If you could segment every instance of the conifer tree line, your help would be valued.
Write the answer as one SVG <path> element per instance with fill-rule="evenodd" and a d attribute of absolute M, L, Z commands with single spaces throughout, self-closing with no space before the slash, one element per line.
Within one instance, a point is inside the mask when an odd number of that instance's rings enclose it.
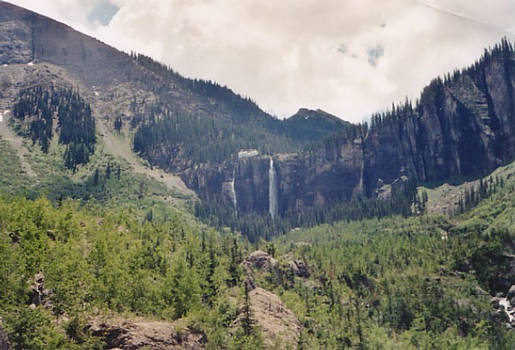
<path fill-rule="evenodd" d="M 170 162 L 178 158 L 178 162 L 191 160 L 195 163 L 222 162 L 231 158 L 241 149 L 254 148 L 265 154 L 293 152 L 301 151 L 310 144 L 318 142 L 322 138 L 348 126 L 355 127 L 349 123 L 315 119 L 307 121 L 303 119 L 281 120 L 262 111 L 252 99 L 238 95 L 228 88 L 211 81 L 184 78 L 171 68 L 143 55 L 131 53 L 131 57 L 139 64 L 163 78 L 168 85 L 167 89 L 185 89 L 210 103 L 199 108 L 213 115 L 209 117 L 174 111 L 172 106 L 164 99 L 144 110 L 135 111 L 131 123 L 131 128 L 138 128 L 137 133 L 138 140 L 134 144 L 135 151 L 155 165 L 169 169 Z M 147 137 L 155 134 L 160 134 L 157 139 Z M 193 144 L 200 149 L 194 150 Z M 117 130 L 119 124 L 114 124 Z"/>
<path fill-rule="evenodd" d="M 102 223 L 98 224 L 98 217 L 72 200 L 63 200 L 57 206 L 46 199 L 31 201 L 20 198 L 7 198 L 0 196 L 0 222 L 2 230 L 0 237 L 0 315 L 3 321 L 2 326 L 7 332 L 13 349 L 104 349 L 103 337 L 94 337 L 86 328 L 86 320 L 93 308 L 121 314 L 126 313 L 172 321 L 191 315 L 200 321 L 198 325 L 209 337 L 212 348 L 219 348 L 246 336 L 252 329 L 242 327 L 241 336 L 231 334 L 238 313 L 238 306 L 228 301 L 228 288 L 240 289 L 243 271 L 240 265 L 248 251 L 245 242 L 233 235 L 222 235 L 189 222 L 177 212 L 162 220 L 141 220 L 137 215 L 121 210 L 104 209 Z M 45 286 L 52 290 L 50 297 L 53 303 L 48 308 L 41 306 L 30 308 L 31 296 L 26 282 L 39 272 L 45 275 Z M 235 345 L 230 349 L 240 349 Z M 23 217 L 23 225 L 19 226 Z"/>
<path fill-rule="evenodd" d="M 398 104 L 392 104 L 391 109 L 383 112 L 372 114 L 370 122 L 370 129 L 374 130 L 382 128 L 390 124 L 411 118 L 420 116 L 423 111 L 422 101 L 427 100 L 431 100 L 436 103 L 435 108 L 436 111 L 441 111 L 445 100 L 444 92 L 445 88 L 452 86 L 468 76 L 473 78 L 482 92 L 489 95 L 484 73 L 484 69 L 490 62 L 496 58 L 500 58 L 505 66 L 506 77 L 507 81 L 512 81 L 509 75 L 511 58 L 515 52 L 513 43 L 508 38 L 503 38 L 501 42 L 495 45 L 491 48 L 485 50 L 481 58 L 476 61 L 472 66 L 461 70 L 457 69 L 450 73 L 444 75 L 433 80 L 423 91 L 420 98 L 416 100 L 414 104 L 410 100 L 406 99 L 404 103 Z"/>
<path fill-rule="evenodd" d="M 282 217 L 272 218 L 268 215 L 261 215 L 256 213 L 238 214 L 231 208 L 218 201 L 199 201 L 195 203 L 194 210 L 195 215 L 210 225 L 219 229 L 230 227 L 233 232 L 240 232 L 251 242 L 256 242 L 263 238 L 268 240 L 274 237 L 288 232 L 292 229 L 302 227 L 312 227 L 323 224 L 336 222 L 344 220 L 353 221 L 376 217 L 380 218 L 395 215 L 410 216 L 413 212 L 413 204 L 417 202 L 418 195 L 415 182 L 409 181 L 403 189 L 392 193 L 392 198 L 388 200 L 373 198 L 361 198 L 348 202 L 339 202 L 320 208 L 307 208 L 302 211 L 285 213 Z"/>
<path fill-rule="evenodd" d="M 39 144 L 43 152 L 48 152 L 54 129 L 54 120 L 57 120 L 57 131 L 59 135 L 58 142 L 66 147 L 63 156 L 66 167 L 74 171 L 79 164 L 86 164 L 95 150 L 96 137 L 95 132 L 95 121 L 92 114 L 90 105 L 82 99 L 79 93 L 72 89 L 59 87 L 39 85 L 22 90 L 13 109 L 13 114 L 19 123 L 15 127 L 22 135 L 30 137 L 34 144 Z"/>
<path fill-rule="evenodd" d="M 199 117 L 192 115 L 187 115 L 173 111 L 164 104 L 160 103 L 149 108 L 148 114 L 143 117 L 134 115 L 131 127 L 137 127 L 134 137 L 133 144 L 134 151 L 154 165 L 159 166 L 166 170 L 184 170 L 180 167 L 191 162 L 195 164 L 220 163 L 234 157 L 241 149 L 255 148 L 264 154 L 283 152 L 302 149 L 303 141 L 295 140 L 287 136 L 270 133 L 259 124 L 249 123 L 232 123 L 222 120 Z"/>
<path fill-rule="evenodd" d="M 150 58 L 150 57 L 132 52 L 131 57 L 139 64 L 168 80 L 173 82 L 173 84 L 189 90 L 200 95 L 220 101 L 230 107 L 229 108 L 238 112 L 236 116 L 250 115 L 261 116 L 264 114 L 252 99 L 238 95 L 226 86 L 222 86 L 215 82 L 198 79 L 188 79 L 183 77 L 171 68 Z"/>
<path fill-rule="evenodd" d="M 491 176 L 486 179 L 480 179 L 477 185 L 478 186 L 472 185 L 465 189 L 459 199 L 458 203 L 457 214 L 463 213 L 467 211 L 474 207 L 482 200 L 490 197 L 494 193 L 505 186 L 505 181 L 503 177 L 499 176 L 493 177 Z"/>

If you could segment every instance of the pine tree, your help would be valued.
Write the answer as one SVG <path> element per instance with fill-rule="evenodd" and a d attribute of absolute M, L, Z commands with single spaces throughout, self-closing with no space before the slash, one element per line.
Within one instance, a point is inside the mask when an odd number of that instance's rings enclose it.
<path fill-rule="evenodd" d="M 253 322 L 251 317 L 250 292 L 249 281 L 245 281 L 244 286 L 244 304 L 242 312 L 243 316 L 241 323 L 245 335 L 248 336 L 252 335 L 253 331 Z"/>

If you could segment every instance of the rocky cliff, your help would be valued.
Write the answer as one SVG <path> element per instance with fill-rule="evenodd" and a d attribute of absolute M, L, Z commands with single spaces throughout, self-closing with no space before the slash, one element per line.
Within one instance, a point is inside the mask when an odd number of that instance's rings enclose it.
<path fill-rule="evenodd" d="M 308 150 L 297 154 L 273 156 L 278 178 L 279 213 L 297 212 L 309 207 L 321 207 L 337 201 L 348 201 L 363 195 L 369 197 L 376 195 L 378 188 L 410 179 L 417 183 L 442 181 L 457 177 L 471 177 L 483 175 L 515 158 L 515 98 L 513 88 L 515 84 L 515 54 L 511 43 L 504 39 L 501 44 L 485 52 L 484 56 L 472 67 L 435 80 L 425 88 L 415 106 L 410 102 L 395 107 L 389 112 L 372 116 L 371 126 L 356 125 L 348 127 Z M 266 163 L 270 156 L 259 156 L 252 159 L 231 161 L 224 164 L 225 172 L 211 168 L 198 169 L 185 175 L 184 179 L 204 197 L 211 200 L 217 198 L 228 204 L 227 196 L 220 196 L 224 182 L 234 180 L 238 211 L 265 213 L 270 205 L 266 200 L 268 187 Z M 237 169 L 236 176 L 232 178 L 232 168 Z M 211 185 L 215 177 L 219 182 Z"/>

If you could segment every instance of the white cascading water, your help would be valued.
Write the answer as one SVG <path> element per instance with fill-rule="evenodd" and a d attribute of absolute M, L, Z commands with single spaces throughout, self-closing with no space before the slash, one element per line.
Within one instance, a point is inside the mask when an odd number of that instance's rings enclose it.
<path fill-rule="evenodd" d="M 236 212 L 236 214 L 238 210 L 237 203 L 237 197 L 235 187 L 235 169 L 233 169 L 233 175 L 232 179 L 230 183 L 230 193 L 232 202 L 234 209 Z"/>
<path fill-rule="evenodd" d="M 271 156 L 270 160 L 269 175 L 269 213 L 274 219 L 278 212 L 278 187 L 277 182 L 276 171 L 274 165 L 273 159 Z"/>

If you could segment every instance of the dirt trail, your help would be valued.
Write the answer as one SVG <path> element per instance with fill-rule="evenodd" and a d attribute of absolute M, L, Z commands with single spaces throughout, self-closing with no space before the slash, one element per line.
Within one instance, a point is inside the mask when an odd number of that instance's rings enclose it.
<path fill-rule="evenodd" d="M 21 164 L 24 171 L 30 176 L 36 176 L 30 165 L 26 160 L 25 157 L 27 157 L 29 152 L 23 143 L 23 138 L 17 136 L 12 132 L 8 126 L 8 122 L 11 115 L 10 111 L 6 110 L 0 110 L 0 137 L 8 141 L 16 151 L 20 159 Z"/>
<path fill-rule="evenodd" d="M 136 173 L 144 174 L 150 176 L 158 181 L 163 183 L 170 189 L 177 190 L 186 195 L 195 196 L 195 192 L 189 189 L 179 177 L 157 168 L 151 168 L 144 166 L 139 158 L 132 152 L 130 143 L 128 139 L 122 136 L 117 136 L 111 133 L 106 126 L 103 121 L 97 118 L 97 124 L 98 130 L 103 136 L 104 143 L 107 151 L 112 154 L 126 160 L 132 167 Z"/>

